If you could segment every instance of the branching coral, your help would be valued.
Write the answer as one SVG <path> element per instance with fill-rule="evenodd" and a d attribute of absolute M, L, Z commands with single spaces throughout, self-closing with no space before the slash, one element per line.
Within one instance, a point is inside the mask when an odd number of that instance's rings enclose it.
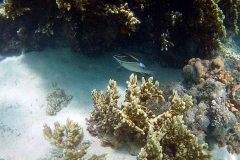
<path fill-rule="evenodd" d="M 62 17 L 63 13 L 65 16 L 65 9 L 67 10 L 66 12 L 68 12 L 72 9 L 70 8 L 74 8 L 81 11 L 82 15 L 82 20 L 83 20 L 87 17 L 93 14 L 96 15 L 105 17 L 111 15 L 117 15 L 118 19 L 119 19 L 120 23 L 122 23 L 128 28 L 132 31 L 135 32 L 137 28 L 135 27 L 141 23 L 135 16 L 134 18 L 134 13 L 129 9 L 128 4 L 129 3 L 123 3 L 125 4 L 120 3 L 119 5 L 105 3 L 103 2 L 89 2 L 86 0 L 56 0 L 56 4 L 57 4 L 59 9 L 63 10 L 60 17 Z M 71 15 L 67 17 L 72 17 Z"/>
<path fill-rule="evenodd" d="M 152 78 L 149 78 L 147 82 L 142 78 L 141 88 L 137 87 L 137 77 L 132 74 L 127 82 L 127 89 L 124 101 L 121 108 L 117 107 L 117 100 L 119 97 L 115 81 L 111 80 L 109 82 L 106 93 L 101 92 L 98 94 L 96 90 L 92 90 L 92 97 L 94 101 L 94 109 L 91 113 L 92 115 L 90 120 L 87 120 L 89 123 L 88 131 L 96 136 L 96 132 L 104 137 L 114 137 L 119 141 L 128 143 L 132 142 L 136 145 L 142 147 L 138 157 L 139 160 L 144 159 L 142 160 L 160 159 L 170 157 L 165 152 L 165 156 L 163 156 L 163 147 L 170 149 L 173 145 L 174 147 L 173 151 L 176 156 L 175 158 L 171 157 L 172 159 L 176 159 L 184 157 L 187 157 L 191 159 L 211 159 L 212 156 L 205 152 L 208 144 L 199 145 L 194 135 L 193 136 L 184 124 L 182 113 L 190 109 L 193 104 L 191 96 L 185 95 L 180 99 L 176 92 L 172 92 L 174 93 L 170 100 L 172 104 L 169 109 L 169 110 L 156 117 L 153 113 L 149 114 L 150 112 L 146 107 L 146 101 L 152 97 L 155 97 L 159 100 L 164 100 L 162 93 L 158 88 L 158 82 L 152 83 Z"/>
<path fill-rule="evenodd" d="M 38 27 L 38 29 L 34 32 L 36 33 L 40 33 L 47 34 L 47 36 L 50 36 L 50 34 L 53 35 L 54 33 L 53 29 L 52 28 L 54 23 L 53 22 L 49 22 L 44 25 L 46 26 L 43 26 L 39 24 Z"/>
<path fill-rule="evenodd" d="M 75 148 L 79 145 L 80 139 L 82 135 L 82 129 L 78 123 L 73 123 L 75 122 L 70 121 L 70 119 L 67 119 L 67 124 L 64 126 L 59 126 L 61 125 L 57 122 L 54 123 L 54 128 L 53 135 L 50 128 L 45 124 L 42 126 L 44 127 L 43 132 L 44 136 L 49 140 L 55 145 L 60 148 L 71 149 Z M 64 136 L 66 140 L 64 142 L 63 139 Z"/>
<path fill-rule="evenodd" d="M 167 51 L 169 47 L 173 46 L 175 45 L 171 42 L 172 41 L 166 40 L 170 38 L 168 30 L 167 29 L 166 33 L 161 34 L 160 40 L 162 44 L 161 51 L 165 50 L 166 51 Z"/>
<path fill-rule="evenodd" d="M 156 131 L 154 133 L 154 127 L 151 125 L 149 128 L 147 139 L 147 141 L 145 147 L 141 148 L 141 150 L 139 154 L 138 155 L 137 159 L 140 160 L 157 159 L 162 159 L 163 157 L 162 150 L 162 146 L 160 145 L 160 141 L 165 134 L 161 133 L 162 132 Z"/>
<path fill-rule="evenodd" d="M 165 160 L 172 159 L 170 160 L 181 159 L 203 159 L 207 160 L 212 158 L 212 155 L 206 152 L 206 150 L 208 147 L 207 143 L 202 144 L 198 144 L 197 139 L 194 135 L 189 132 L 191 131 L 186 128 L 188 127 L 184 125 L 184 121 L 182 120 L 183 116 L 177 115 L 179 116 L 174 116 L 171 118 L 167 118 L 167 119 L 164 123 L 160 131 L 155 131 L 154 133 L 152 128 L 149 129 L 146 145 L 141 149 L 141 151 L 138 156 L 138 160 L 146 160 L 161 159 Z M 170 155 L 166 153 L 162 153 L 162 150 L 173 150 L 172 155 Z"/>
<path fill-rule="evenodd" d="M 107 15 L 111 14 L 115 14 L 119 16 L 120 18 L 120 22 L 123 22 L 125 26 L 134 32 L 136 31 L 136 26 L 140 24 L 141 23 L 135 16 L 134 18 L 134 13 L 129 9 L 128 4 L 129 3 L 124 3 L 126 4 L 120 4 L 120 7 L 115 6 L 117 5 L 112 5 L 106 4 L 104 9 L 106 14 Z"/>
<path fill-rule="evenodd" d="M 54 123 L 54 128 L 53 135 L 51 129 L 51 128 L 45 124 L 43 125 L 44 129 L 43 128 L 43 133 L 46 139 L 48 140 L 57 147 L 59 148 L 57 152 L 52 154 L 60 154 L 64 155 L 65 158 L 71 160 L 81 159 L 86 153 L 86 151 L 90 146 L 90 144 L 86 144 L 84 143 L 80 148 L 80 139 L 82 136 L 82 129 L 78 123 L 76 121 L 75 123 L 68 118 L 67 117 L 67 121 L 66 125 L 62 126 L 57 122 Z M 96 157 L 103 158 L 107 155 L 105 154 L 104 154 L 100 156 L 94 156 L 89 159 Z"/>
<path fill-rule="evenodd" d="M 174 116 L 174 117 L 170 119 L 168 118 L 163 127 L 163 132 L 167 133 L 166 134 L 161 141 L 164 148 L 165 146 L 170 147 L 170 146 L 174 147 L 175 152 L 174 157 L 169 157 L 169 155 L 165 155 L 163 159 L 175 159 L 175 157 L 178 157 L 178 159 L 211 159 L 212 155 L 204 151 L 208 148 L 208 147 L 207 143 L 206 143 L 199 145 L 194 135 L 190 133 L 190 130 L 188 130 L 186 125 L 184 125 L 184 121 L 182 120 L 183 116 L 178 115 L 180 116 Z"/>
<path fill-rule="evenodd" d="M 71 149 L 77 147 L 78 143 L 79 144 L 81 136 L 82 136 L 82 129 L 77 122 L 73 123 L 75 122 L 70 121 L 70 119 L 67 119 L 67 124 L 64 126 L 66 134 L 65 133 L 66 138 L 66 142 L 65 143 L 67 148 Z"/>
<path fill-rule="evenodd" d="M 70 149 L 65 149 L 64 148 L 63 153 L 65 157 L 65 158 L 71 160 L 80 159 L 85 155 L 87 150 L 90 146 L 89 144 L 84 144 L 81 148 L 80 150 Z"/>
<path fill-rule="evenodd" d="M 118 93 L 116 86 L 116 82 L 110 79 L 107 89 L 106 93 L 101 92 L 98 94 L 96 90 L 92 90 L 92 97 L 94 101 L 94 106 L 95 110 L 92 112 L 92 116 L 89 122 L 95 125 L 94 121 L 97 121 L 97 126 L 96 126 L 100 133 L 105 133 L 116 136 L 116 137 L 120 142 L 124 142 L 131 141 L 135 136 L 135 143 L 144 143 L 149 124 L 147 114 L 146 108 L 144 105 L 146 100 L 152 97 L 158 97 L 158 99 L 164 99 L 161 95 L 161 91 L 157 90 L 158 82 L 156 82 L 154 86 L 152 83 L 152 78 L 150 78 L 146 84 L 144 79 L 142 79 L 142 91 L 137 85 L 137 77 L 132 74 L 129 81 L 127 83 L 127 89 L 126 93 L 125 100 L 122 104 L 122 110 L 117 105 L 117 100 L 120 96 Z M 87 129 L 91 132 L 94 130 L 92 125 Z M 141 104 L 141 99 L 144 101 Z"/>
<path fill-rule="evenodd" d="M 0 5 L 3 9 L 2 17 L 3 16 L 7 18 L 12 18 L 13 20 L 17 17 L 23 15 L 23 12 L 29 11 L 30 9 L 31 8 L 23 7 L 26 3 L 27 2 L 22 1 L 20 2 L 12 0 L 5 0 L 2 2 L 4 3 Z"/>

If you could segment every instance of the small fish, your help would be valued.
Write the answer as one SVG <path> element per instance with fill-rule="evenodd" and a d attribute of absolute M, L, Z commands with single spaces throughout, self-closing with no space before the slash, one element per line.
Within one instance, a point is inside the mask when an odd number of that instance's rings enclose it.
<path fill-rule="evenodd" d="M 147 73 L 145 74 L 153 75 L 154 73 L 154 71 L 152 71 L 146 68 L 146 66 L 139 60 L 133 56 L 129 54 L 122 53 L 118 53 L 112 56 L 120 63 L 120 65 L 127 69 L 131 71 L 142 73 Z"/>

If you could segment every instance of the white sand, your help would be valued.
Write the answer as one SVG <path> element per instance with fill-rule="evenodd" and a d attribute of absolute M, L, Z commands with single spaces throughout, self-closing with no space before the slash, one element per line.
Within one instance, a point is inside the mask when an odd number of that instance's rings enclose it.
<path fill-rule="evenodd" d="M 53 129 L 53 122 L 58 121 L 61 125 L 65 125 L 68 117 L 75 122 L 78 122 L 83 128 L 84 135 L 83 140 L 89 140 L 92 144 L 86 153 L 89 155 L 107 153 L 107 159 L 111 160 L 136 159 L 136 157 L 130 155 L 125 148 L 116 150 L 102 147 L 99 139 L 90 136 L 86 129 L 85 119 L 90 117 L 89 111 L 93 109 L 91 96 L 91 92 L 95 87 L 98 91 L 105 90 L 110 78 L 116 80 L 123 100 L 125 89 L 125 83 L 131 73 L 123 68 L 120 72 L 117 71 L 118 63 L 112 58 L 110 53 L 96 58 L 91 58 L 79 53 L 73 53 L 66 49 L 56 50 L 46 49 L 41 52 L 30 52 L 18 57 L 10 57 L 0 62 L 0 158 L 7 160 L 32 160 L 46 157 L 49 153 L 49 148 L 54 148 L 48 141 L 44 139 L 42 131 L 44 122 Z M 66 95 L 73 95 L 73 99 L 67 107 L 58 112 L 56 116 L 46 116 L 46 101 L 45 97 L 53 91 L 52 82 L 57 82 L 58 87 L 65 90 Z M 183 76 L 181 70 L 161 68 L 158 64 L 145 64 L 151 69 L 155 70 L 156 74 L 156 79 L 161 83 L 165 83 L 179 79 Z"/>

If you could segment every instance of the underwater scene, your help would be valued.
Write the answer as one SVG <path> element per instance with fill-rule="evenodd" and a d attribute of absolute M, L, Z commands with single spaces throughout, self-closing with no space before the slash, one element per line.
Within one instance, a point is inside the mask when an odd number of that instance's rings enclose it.
<path fill-rule="evenodd" d="M 239 33 L 240 21 L 240 0 L 234 0 L 95 0 L 0 0 L 0 160 L 240 160 L 240 37 Z"/>

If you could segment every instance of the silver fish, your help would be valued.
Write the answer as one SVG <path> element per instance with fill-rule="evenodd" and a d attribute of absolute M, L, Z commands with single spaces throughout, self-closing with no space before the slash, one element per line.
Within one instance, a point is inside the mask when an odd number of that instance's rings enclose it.
<path fill-rule="evenodd" d="M 146 67 L 142 62 L 133 56 L 129 54 L 122 53 L 118 53 L 112 56 L 120 63 L 120 65 L 129 70 L 134 72 L 145 73 L 151 75 L 155 74 L 154 73 L 154 71 L 150 70 L 147 68 Z"/>

